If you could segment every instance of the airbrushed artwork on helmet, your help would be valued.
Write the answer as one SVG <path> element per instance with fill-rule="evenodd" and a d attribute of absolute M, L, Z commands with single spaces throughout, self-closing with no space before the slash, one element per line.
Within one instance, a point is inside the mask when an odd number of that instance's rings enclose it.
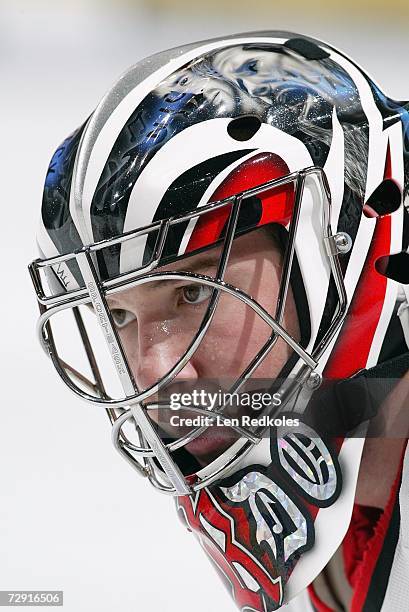
<path fill-rule="evenodd" d="M 346 160 L 345 179 L 347 186 L 362 199 L 365 187 L 368 143 L 368 130 L 356 130 L 353 126 L 364 121 L 359 94 L 353 81 L 344 69 L 331 59 L 317 60 L 310 64 L 303 58 L 284 53 L 277 45 L 266 45 L 259 49 L 256 45 L 241 45 L 214 52 L 196 60 L 171 75 L 149 94 L 132 114 L 115 142 L 98 184 L 92 204 L 96 239 L 106 238 L 122 231 L 129 195 L 139 175 L 146 165 L 164 144 L 183 130 L 197 123 L 217 118 L 254 114 L 261 120 L 301 140 L 308 149 L 315 164 L 323 167 L 331 145 L 333 109 L 336 108 L 338 118 L 345 131 L 346 151 L 351 151 L 351 158 Z M 160 219 L 165 212 L 160 204 L 153 219 Z M 196 178 L 202 181 L 200 190 L 203 194 L 206 184 L 202 180 L 211 170 Z M 106 213 L 109 208 L 111 224 L 115 218 L 115 227 L 107 225 Z M 189 193 L 178 193 L 179 202 L 186 201 Z"/>
<path fill-rule="evenodd" d="M 85 124 L 67 137 L 54 153 L 51 159 L 46 176 L 43 194 L 42 219 L 45 228 L 59 252 L 70 252 L 78 248 L 81 243 L 80 237 L 70 214 L 69 205 L 71 190 L 72 174 L 79 143 Z"/>
<path fill-rule="evenodd" d="M 202 101 L 199 105 L 202 113 L 208 105 L 213 116 L 233 116 L 257 114 L 264 121 L 302 140 L 309 149 L 314 162 L 318 165 L 324 165 L 332 141 L 332 117 L 335 106 L 339 120 L 346 130 L 346 137 L 357 154 L 355 161 L 363 167 L 358 171 L 347 165 L 346 182 L 355 192 L 362 193 L 366 168 L 366 155 L 368 134 L 360 131 L 356 134 L 352 127 L 363 120 L 359 95 L 354 83 L 345 70 L 330 59 L 326 58 L 307 63 L 304 58 L 283 52 L 282 48 L 271 45 L 259 46 L 249 44 L 216 52 L 169 77 L 157 90 L 157 94 L 163 99 L 175 93 Z"/>
<path fill-rule="evenodd" d="M 271 438 L 271 462 L 268 466 L 250 465 L 217 485 L 204 488 L 194 496 L 177 498 L 177 507 L 183 523 L 195 534 L 204 550 L 215 564 L 241 612 L 271 612 L 283 605 L 285 594 L 285 585 L 302 554 L 312 548 L 315 538 L 314 521 L 319 507 L 328 507 L 336 501 L 341 489 L 341 472 L 336 454 L 310 427 L 301 424 L 298 431 L 276 431 Z"/>

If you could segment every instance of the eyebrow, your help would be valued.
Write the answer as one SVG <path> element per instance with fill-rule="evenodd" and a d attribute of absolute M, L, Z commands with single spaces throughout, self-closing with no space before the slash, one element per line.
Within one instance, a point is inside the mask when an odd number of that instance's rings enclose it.
<path fill-rule="evenodd" d="M 191 262 L 190 265 L 184 266 L 180 268 L 172 270 L 163 270 L 163 272 L 173 272 L 171 273 L 187 272 L 196 273 L 201 270 L 205 270 L 215 266 L 219 263 L 220 255 L 211 255 L 199 260 L 195 262 Z M 156 288 L 162 284 L 164 279 L 146 283 L 147 288 L 152 289 Z M 158 271 L 157 268 L 154 272 Z"/>

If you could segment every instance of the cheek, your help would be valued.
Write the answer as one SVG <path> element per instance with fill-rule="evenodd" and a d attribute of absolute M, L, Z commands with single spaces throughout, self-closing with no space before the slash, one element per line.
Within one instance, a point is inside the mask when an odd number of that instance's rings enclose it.
<path fill-rule="evenodd" d="M 218 377 L 222 375 L 236 377 L 240 374 L 261 349 L 270 336 L 271 328 L 249 307 L 236 298 L 228 298 L 220 302 L 219 309 L 216 313 L 194 360 L 204 377 Z"/>
<path fill-rule="evenodd" d="M 241 374 L 246 367 L 256 356 L 271 336 L 272 330 L 254 310 L 236 298 L 230 297 L 224 297 L 220 300 L 218 308 L 210 327 L 194 360 L 202 376 L 212 378 L 217 378 L 222 376 L 234 378 Z M 274 282 L 274 269 L 268 269 L 254 282 L 248 292 L 254 296 L 270 315 L 274 316 L 277 302 L 278 282 Z M 291 355 L 292 350 L 283 339 L 278 338 L 273 348 L 255 371 L 254 376 L 261 378 L 271 378 L 277 374 Z M 289 288 L 282 326 L 294 339 L 299 340 L 299 328 L 293 296 Z"/>

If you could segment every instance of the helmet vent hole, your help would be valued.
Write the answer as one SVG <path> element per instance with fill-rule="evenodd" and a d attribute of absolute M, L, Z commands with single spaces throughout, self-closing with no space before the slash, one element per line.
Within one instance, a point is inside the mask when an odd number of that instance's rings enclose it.
<path fill-rule="evenodd" d="M 399 209 L 402 201 L 402 192 L 396 183 L 390 179 L 386 179 L 379 185 L 368 199 L 363 208 L 363 212 L 366 217 L 381 217 L 392 213 Z"/>
<path fill-rule="evenodd" d="M 261 123 L 260 119 L 255 116 L 243 116 L 234 119 L 230 122 L 227 128 L 227 131 L 231 138 L 237 141 L 246 141 L 251 139 L 256 133 L 260 129 Z"/>
<path fill-rule="evenodd" d="M 383 275 L 402 284 L 409 284 L 409 254 L 404 251 L 399 253 L 388 256 L 384 256 L 377 259 L 375 263 L 375 267 L 378 272 Z"/>
<path fill-rule="evenodd" d="M 326 51 L 318 46 L 315 42 L 308 40 L 304 38 L 292 38 L 287 41 L 283 46 L 295 52 L 303 57 L 308 60 L 320 60 L 325 59 L 330 57 L 330 54 Z"/>

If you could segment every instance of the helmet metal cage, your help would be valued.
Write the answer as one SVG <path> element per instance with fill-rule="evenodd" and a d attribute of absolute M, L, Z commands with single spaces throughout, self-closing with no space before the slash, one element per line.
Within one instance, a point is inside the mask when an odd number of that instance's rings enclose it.
<path fill-rule="evenodd" d="M 271 335 L 234 383 L 229 393 L 236 393 L 269 353 L 279 338 L 283 339 L 299 357 L 300 366 L 294 379 L 286 381 L 280 390 L 282 405 L 286 404 L 298 389 L 313 375 L 317 379 L 316 368 L 322 355 L 340 327 L 346 314 L 347 297 L 338 255 L 348 252 L 351 245 L 350 236 L 340 233 L 333 235 L 331 229 L 331 197 L 328 182 L 324 170 L 318 167 L 308 167 L 183 214 L 165 219 L 139 229 L 85 246 L 75 252 L 46 259 L 37 259 L 28 266 L 40 309 L 37 331 L 41 343 L 63 381 L 77 395 L 94 404 L 105 408 L 112 425 L 112 438 L 115 448 L 141 475 L 147 477 L 156 488 L 171 495 L 189 495 L 223 477 L 262 438 L 246 428 L 230 425 L 244 439 L 244 443 L 232 445 L 217 459 L 209 465 L 206 476 L 193 478 L 184 476 L 172 455 L 172 451 L 181 448 L 199 436 L 206 427 L 197 427 L 179 439 L 165 443 L 157 433 L 149 415 L 150 410 L 164 407 L 163 403 L 143 404 L 171 382 L 190 360 L 200 345 L 212 321 L 222 292 L 237 298 L 254 311 L 271 329 Z M 139 391 L 124 351 L 107 302 L 107 297 L 124 289 L 159 280 L 187 280 L 209 287 L 213 290 L 203 319 L 189 346 L 170 370 L 158 381 L 143 391 Z M 271 316 L 257 301 L 240 289 L 231 285 L 224 280 L 242 202 L 247 198 L 291 184 L 294 188 L 294 209 L 288 229 L 288 240 L 284 255 L 275 316 Z M 322 240 L 336 289 L 337 302 L 334 314 L 327 330 L 312 352 L 306 351 L 282 326 L 285 306 L 295 252 L 295 240 L 306 181 L 311 177 L 317 181 L 322 199 Z M 219 263 L 215 277 L 189 272 L 153 271 L 159 266 L 169 229 L 176 224 L 194 219 L 227 206 L 230 207 Z M 103 281 L 99 277 L 94 259 L 97 251 L 123 243 L 153 232 L 158 232 L 152 258 L 148 264 L 130 272 L 126 272 Z M 90 381 L 72 366 L 60 359 L 49 321 L 52 315 L 66 309 L 72 309 L 94 380 Z M 78 307 L 90 303 L 98 316 L 98 322 L 110 351 L 124 395 L 123 399 L 113 399 L 106 393 L 95 355 Z M 69 290 L 62 286 L 62 292 L 51 293 L 44 283 L 44 271 L 75 261 L 83 278 L 83 286 Z M 186 410 L 223 420 L 220 407 L 213 410 L 190 406 Z M 124 432 L 124 424 L 133 419 L 138 437 L 138 444 L 133 444 Z"/>

